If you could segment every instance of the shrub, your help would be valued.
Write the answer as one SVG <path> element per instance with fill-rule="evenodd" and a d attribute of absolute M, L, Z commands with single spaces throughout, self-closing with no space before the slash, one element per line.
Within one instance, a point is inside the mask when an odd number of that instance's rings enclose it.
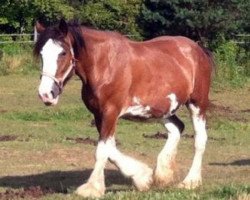
<path fill-rule="evenodd" d="M 0 75 L 16 74 L 20 73 L 23 74 L 32 73 L 38 69 L 34 59 L 33 58 L 32 49 L 32 45 L 28 44 L 21 44 L 9 43 L 11 44 L 7 44 L 1 45 L 0 58 Z"/>
<path fill-rule="evenodd" d="M 226 41 L 218 45 L 218 46 L 215 51 L 216 73 L 215 84 L 217 85 L 221 85 L 221 84 L 225 85 L 234 86 L 244 86 L 244 85 L 249 77 L 248 78 L 249 72 L 249 62 L 247 58 L 247 54 L 244 49 L 239 47 L 234 41 Z"/>

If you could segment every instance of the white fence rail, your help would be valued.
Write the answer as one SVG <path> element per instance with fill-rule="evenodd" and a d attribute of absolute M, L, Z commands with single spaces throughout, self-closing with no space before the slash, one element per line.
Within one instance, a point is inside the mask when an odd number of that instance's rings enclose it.
<path fill-rule="evenodd" d="M 22 34 L 0 34 L 0 44 L 4 44 L 17 43 L 33 43 L 35 42 L 34 37 L 35 39 L 34 35 L 36 34 L 31 34 L 26 33 Z M 3 40 L 6 38 L 7 36 L 7 40 Z M 8 40 L 9 39 L 11 40 Z"/>
<path fill-rule="evenodd" d="M 30 33 L 14 34 L 0 34 L 0 44 L 4 44 L 17 43 L 21 43 L 19 44 L 26 43 L 33 43 L 37 41 L 38 35 L 36 28 L 34 28 L 34 33 Z M 8 37 L 12 39 L 10 40 L 3 40 L 4 37 Z M 26 39 L 23 38 L 26 37 Z"/>

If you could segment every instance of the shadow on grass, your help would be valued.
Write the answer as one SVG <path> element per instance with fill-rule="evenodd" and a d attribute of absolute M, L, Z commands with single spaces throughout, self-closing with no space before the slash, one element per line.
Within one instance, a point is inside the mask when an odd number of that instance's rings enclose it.
<path fill-rule="evenodd" d="M 209 165 L 225 166 L 245 166 L 250 165 L 250 159 L 243 159 L 241 160 L 237 160 L 230 163 L 210 163 Z"/>
<path fill-rule="evenodd" d="M 24 188 L 37 187 L 45 189 L 48 189 L 54 193 L 68 193 L 69 190 L 75 190 L 79 186 L 87 181 L 93 169 L 87 169 L 82 171 L 53 171 L 40 174 L 21 176 L 12 176 L 0 177 L 0 187 L 8 187 L 14 189 L 20 189 Z M 109 170 L 105 170 L 105 178 L 106 186 L 109 187 L 113 185 L 132 185 L 131 179 L 127 179 L 117 170 L 111 170 L 107 169 Z"/>

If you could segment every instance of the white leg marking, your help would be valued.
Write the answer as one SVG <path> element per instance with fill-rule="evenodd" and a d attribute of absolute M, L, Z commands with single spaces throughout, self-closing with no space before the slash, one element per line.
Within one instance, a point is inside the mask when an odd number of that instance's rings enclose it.
<path fill-rule="evenodd" d="M 176 152 L 177 154 L 177 146 L 180 139 L 180 133 L 178 127 L 173 123 L 168 120 L 167 120 L 165 124 L 166 129 L 167 127 L 168 133 L 168 139 L 164 147 L 158 156 L 157 161 L 157 165 L 154 172 L 154 181 L 156 185 L 161 186 L 165 186 L 171 182 L 173 181 L 173 174 Z"/>
<path fill-rule="evenodd" d="M 184 188 L 191 189 L 195 188 L 202 184 L 201 170 L 202 166 L 202 162 L 203 152 L 204 154 L 207 138 L 206 127 L 206 122 L 200 115 L 199 108 L 198 108 L 191 104 L 190 106 L 190 110 L 192 114 L 192 119 L 195 132 L 195 153 L 192 165 L 190 169 L 188 174 L 184 180 L 179 186 Z"/>
<path fill-rule="evenodd" d="M 152 180 L 152 170 L 147 165 L 140 162 L 132 158 L 121 153 L 116 147 L 115 141 L 114 137 L 113 137 L 106 140 L 106 142 L 102 141 L 99 142 L 97 147 L 96 154 L 96 161 L 94 169 L 89 179 L 86 183 L 81 186 L 77 188 L 76 193 L 84 197 L 93 197 L 97 198 L 103 196 L 105 192 L 104 171 L 105 166 L 108 158 L 119 168 L 124 175 L 133 179 L 134 183 L 138 190 L 142 191 L 147 190 L 151 186 Z"/>
<path fill-rule="evenodd" d="M 108 139 L 106 142 L 102 141 L 99 142 L 97 147 L 96 154 L 96 162 L 93 170 L 89 179 L 86 183 L 81 186 L 77 188 L 76 193 L 84 197 L 93 197 L 97 198 L 103 196 L 105 192 L 104 172 L 104 169 L 107 162 L 110 151 L 110 142 Z"/>
<path fill-rule="evenodd" d="M 109 157 L 112 163 L 113 163 L 117 166 L 124 176 L 132 178 L 134 184 L 139 191 L 144 191 L 149 189 L 151 185 L 152 181 L 152 176 L 153 172 L 151 168 L 150 168 L 145 164 L 130 157 L 126 155 L 125 155 L 118 150 L 115 145 L 115 141 L 113 139 L 113 144 L 111 147 L 110 151 L 110 155 Z"/>

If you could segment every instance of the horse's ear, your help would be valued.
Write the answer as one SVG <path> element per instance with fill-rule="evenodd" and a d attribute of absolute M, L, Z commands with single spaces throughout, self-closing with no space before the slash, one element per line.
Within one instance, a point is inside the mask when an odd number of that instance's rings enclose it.
<path fill-rule="evenodd" d="M 46 29 L 44 25 L 38 21 L 36 21 L 35 27 L 37 32 L 40 33 L 41 33 Z"/>
<path fill-rule="evenodd" d="M 61 19 L 59 24 L 59 28 L 62 33 L 66 36 L 68 32 L 68 26 L 65 20 L 63 19 Z"/>

